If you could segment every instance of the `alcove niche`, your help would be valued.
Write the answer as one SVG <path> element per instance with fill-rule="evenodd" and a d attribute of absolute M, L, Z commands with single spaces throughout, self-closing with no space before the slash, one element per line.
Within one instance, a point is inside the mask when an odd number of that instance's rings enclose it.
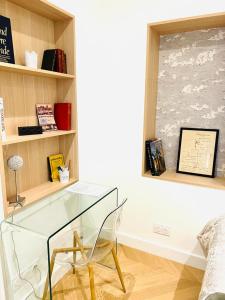
<path fill-rule="evenodd" d="M 162 180 L 166 180 L 220 189 L 225 189 L 225 108 L 225 13 L 214 14 L 148 24 L 147 39 L 146 82 L 143 146 L 142 175 L 146 177 Z M 176 173 L 176 168 L 180 127 L 211 128 L 220 130 L 219 143 L 217 157 L 216 178 L 207 178 Z M 160 176 L 152 176 L 146 165 L 145 146 L 145 141 L 156 137 L 162 139 L 165 156 L 167 171 Z"/>

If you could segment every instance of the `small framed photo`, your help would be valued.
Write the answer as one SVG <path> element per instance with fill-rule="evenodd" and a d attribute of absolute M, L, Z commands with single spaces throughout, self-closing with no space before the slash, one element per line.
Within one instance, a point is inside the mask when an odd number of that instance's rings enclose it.
<path fill-rule="evenodd" d="M 180 136 L 178 152 L 177 169 L 177 173 L 181 173 L 201 176 L 208 177 L 215 177 L 215 171 L 216 157 L 218 144 L 219 130 L 217 129 L 209 129 L 187 128 L 180 128 Z"/>

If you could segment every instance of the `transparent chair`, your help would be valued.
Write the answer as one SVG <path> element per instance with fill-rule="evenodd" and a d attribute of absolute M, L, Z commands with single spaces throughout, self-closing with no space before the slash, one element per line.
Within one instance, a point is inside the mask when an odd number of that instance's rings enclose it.
<path fill-rule="evenodd" d="M 95 300 L 96 298 L 94 280 L 93 264 L 101 261 L 111 252 L 113 257 L 118 274 L 124 293 L 126 293 L 126 290 L 122 274 L 118 260 L 115 248 L 116 240 L 116 230 L 119 224 L 120 224 L 122 209 L 127 200 L 126 198 L 123 202 L 114 209 L 107 215 L 98 231 L 97 235 L 90 233 L 92 232 L 90 228 L 83 226 L 80 236 L 76 230 L 71 230 L 63 234 L 65 239 L 65 235 L 72 235 L 73 244 L 71 247 L 57 248 L 53 249 L 50 265 L 50 277 L 52 276 L 55 264 L 62 265 L 69 264 L 73 269 L 74 274 L 76 268 L 87 267 L 89 272 L 89 276 L 91 295 L 91 299 Z M 45 300 L 47 296 L 48 286 L 48 278 L 46 281 L 43 297 Z M 72 255 L 67 255 L 70 253 Z"/>

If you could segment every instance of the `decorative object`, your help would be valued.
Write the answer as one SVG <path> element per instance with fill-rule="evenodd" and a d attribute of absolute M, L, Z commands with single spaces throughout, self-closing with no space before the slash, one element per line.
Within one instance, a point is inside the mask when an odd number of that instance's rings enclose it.
<path fill-rule="evenodd" d="M 177 172 L 180 173 L 196 175 L 208 177 L 214 177 L 215 169 L 216 157 L 218 141 L 219 131 L 218 129 L 211 129 L 189 128 L 180 128 L 180 136 L 178 154 L 177 168 Z"/>
<path fill-rule="evenodd" d="M 2 62 L 15 64 L 13 45 L 11 28 L 11 24 L 10 19 L 4 16 L 0 16 L 0 61 Z"/>
<path fill-rule="evenodd" d="M 38 55 L 35 51 L 29 52 L 30 51 L 25 51 L 25 65 L 28 67 L 36 69 L 38 68 Z"/>
<path fill-rule="evenodd" d="M 69 181 L 69 169 L 67 168 L 60 168 L 59 170 L 58 168 L 60 182 L 63 183 L 68 183 Z"/>
<path fill-rule="evenodd" d="M 163 150 L 162 143 L 161 139 L 154 139 L 146 141 L 146 153 L 147 163 L 150 170 L 153 176 L 159 176 L 166 171 L 166 168 L 165 163 Z"/>
<path fill-rule="evenodd" d="M 0 97 L 0 137 L 2 141 L 6 141 L 6 137 L 5 122 L 4 111 L 4 107 L 3 98 Z"/>
<path fill-rule="evenodd" d="M 15 199 L 13 196 L 13 199 L 9 199 L 9 205 L 12 206 L 16 206 L 14 207 L 20 206 L 22 207 L 25 200 L 25 197 L 21 197 L 18 193 L 18 187 L 17 172 L 23 165 L 23 159 L 19 155 L 15 155 L 8 158 L 10 159 L 7 160 L 7 164 L 10 170 L 14 171 L 15 181 L 16 195 Z"/>
<path fill-rule="evenodd" d="M 57 127 L 60 130 L 71 130 L 71 103 L 55 103 L 54 106 L 54 114 Z"/>
<path fill-rule="evenodd" d="M 42 127 L 40 126 L 24 126 L 22 127 L 18 127 L 18 135 L 20 136 L 29 135 L 42 134 L 43 132 Z"/>
<path fill-rule="evenodd" d="M 42 126 L 43 131 L 48 131 L 57 130 L 57 127 L 55 121 L 53 112 L 53 108 L 51 104 L 36 104 L 37 118 L 38 116 L 39 125 Z"/>
<path fill-rule="evenodd" d="M 50 155 L 48 158 L 48 159 L 49 177 L 50 181 L 59 181 L 59 172 L 58 168 L 64 168 L 65 164 L 64 163 L 64 159 L 63 154 L 57 154 L 55 155 Z"/>

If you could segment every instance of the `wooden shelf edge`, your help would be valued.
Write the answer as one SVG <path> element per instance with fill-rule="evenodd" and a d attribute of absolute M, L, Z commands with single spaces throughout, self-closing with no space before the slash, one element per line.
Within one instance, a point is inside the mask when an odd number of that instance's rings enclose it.
<path fill-rule="evenodd" d="M 2 141 L 2 145 L 5 146 L 12 144 L 16 144 L 26 142 L 43 139 L 56 137 L 66 135 L 75 134 L 76 132 L 76 130 L 65 131 L 61 130 L 56 130 L 58 131 L 44 132 L 43 134 L 31 135 L 22 136 L 14 135 L 8 136 L 6 141 Z"/>
<path fill-rule="evenodd" d="M 185 184 L 193 185 L 198 186 L 215 189 L 225 190 L 225 178 L 221 177 L 210 178 L 206 177 L 190 175 L 181 174 L 171 170 L 168 170 L 160 176 L 152 176 L 149 171 L 145 172 L 142 176 L 153 179 L 167 181 Z"/>
<path fill-rule="evenodd" d="M 74 75 L 56 72 L 40 69 L 33 69 L 25 66 L 14 64 L 0 62 L 0 71 L 12 72 L 17 73 L 34 76 L 45 77 L 60 79 L 74 79 L 75 77 Z"/>
<path fill-rule="evenodd" d="M 197 30 L 202 29 L 220 27 L 224 27 L 225 25 L 224 16 L 225 18 L 225 12 L 218 12 L 216 13 L 199 15 L 183 18 L 174 19 L 170 20 L 165 20 L 157 22 L 148 23 L 148 27 L 152 28 L 154 30 L 159 34 L 163 35 L 176 33 L 181 32 Z"/>
<path fill-rule="evenodd" d="M 20 208 L 16 209 L 17 212 L 22 209 L 41 199 L 65 188 L 74 183 L 78 181 L 78 178 L 71 178 L 69 182 L 64 184 L 59 182 L 51 182 L 49 181 L 45 183 L 28 190 L 21 193 L 20 192 L 20 196 L 25 197 L 26 197 L 26 199 L 23 208 Z M 14 208 L 8 206 L 7 209 L 7 216 L 8 216 L 13 212 Z"/>
<path fill-rule="evenodd" d="M 73 15 L 66 11 L 49 2 L 45 0 L 34 0 L 30 1 L 24 0 L 8 0 L 26 9 L 43 16 L 47 18 L 49 18 L 55 21 L 61 21 L 59 20 L 65 21 L 74 17 Z"/>

